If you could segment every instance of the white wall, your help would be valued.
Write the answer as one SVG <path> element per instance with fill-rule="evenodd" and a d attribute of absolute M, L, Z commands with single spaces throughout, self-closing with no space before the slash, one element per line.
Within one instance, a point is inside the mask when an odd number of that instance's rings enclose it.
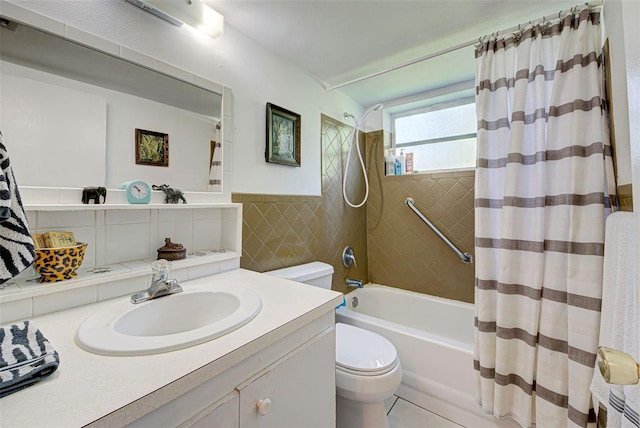
<path fill-rule="evenodd" d="M 225 159 L 232 158 L 231 170 L 233 175 L 231 190 L 235 192 L 282 194 L 321 194 L 321 168 L 320 117 L 321 113 L 341 120 L 344 110 L 359 116 L 364 110 L 361 105 L 338 91 L 326 92 L 320 82 L 288 61 L 275 55 L 241 33 L 227 23 L 224 36 L 214 40 L 204 36 L 198 37 L 186 28 L 177 28 L 121 0 L 91 1 L 24 0 L 12 2 L 21 6 L 154 57 L 229 87 L 233 93 L 233 142 L 230 153 L 225 153 Z M 268 163 L 264 162 L 266 105 L 267 101 L 301 114 L 301 168 Z"/>

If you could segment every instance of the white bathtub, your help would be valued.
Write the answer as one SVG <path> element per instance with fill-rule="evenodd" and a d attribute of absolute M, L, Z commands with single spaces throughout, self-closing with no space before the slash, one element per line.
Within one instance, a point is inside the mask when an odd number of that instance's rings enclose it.
<path fill-rule="evenodd" d="M 474 305 L 380 285 L 369 284 L 346 295 L 347 306 L 336 309 L 336 322 L 342 322 L 370 330 L 382 335 L 392 342 L 397 350 L 403 370 L 403 382 L 396 395 L 462 425 L 473 427 L 486 426 L 515 426 L 508 422 L 500 422 L 484 414 L 474 399 L 473 340 Z M 354 298 L 358 300 L 354 308 Z"/>

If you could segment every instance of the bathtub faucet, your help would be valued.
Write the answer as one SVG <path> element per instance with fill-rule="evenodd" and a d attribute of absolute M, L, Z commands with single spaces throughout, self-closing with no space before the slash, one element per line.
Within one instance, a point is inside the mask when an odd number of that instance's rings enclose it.
<path fill-rule="evenodd" d="M 346 286 L 349 287 L 354 287 L 361 288 L 363 287 L 362 280 L 356 280 L 348 278 L 346 280 Z"/>

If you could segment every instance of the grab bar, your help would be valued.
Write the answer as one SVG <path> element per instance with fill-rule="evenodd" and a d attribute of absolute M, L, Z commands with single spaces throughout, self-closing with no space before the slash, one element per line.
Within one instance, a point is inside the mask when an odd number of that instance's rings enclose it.
<path fill-rule="evenodd" d="M 462 252 L 432 223 L 416 208 L 414 204 L 414 200 L 410 197 L 405 199 L 405 203 L 413 212 L 443 240 L 458 256 L 463 262 L 468 264 L 473 262 L 473 257 L 471 254 Z"/>

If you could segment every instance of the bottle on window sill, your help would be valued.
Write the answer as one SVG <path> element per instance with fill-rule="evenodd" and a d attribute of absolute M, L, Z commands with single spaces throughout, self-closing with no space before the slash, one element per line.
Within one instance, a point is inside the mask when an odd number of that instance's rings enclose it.
<path fill-rule="evenodd" d="M 407 153 L 406 154 L 406 166 L 405 170 L 407 174 L 412 174 L 414 171 L 413 153 L 409 152 Z"/>
<path fill-rule="evenodd" d="M 405 174 L 406 172 L 406 157 L 404 153 L 404 149 L 401 149 L 400 155 L 398 156 L 398 160 L 400 163 L 402 172 L 401 173 L 401 174 Z"/>
<path fill-rule="evenodd" d="M 386 176 L 395 175 L 395 157 L 393 153 L 393 150 L 389 150 L 388 154 L 385 158 L 385 174 Z"/>
<path fill-rule="evenodd" d="M 394 171 L 395 175 L 402 175 L 402 166 L 398 158 L 395 159 L 394 167 Z"/>

